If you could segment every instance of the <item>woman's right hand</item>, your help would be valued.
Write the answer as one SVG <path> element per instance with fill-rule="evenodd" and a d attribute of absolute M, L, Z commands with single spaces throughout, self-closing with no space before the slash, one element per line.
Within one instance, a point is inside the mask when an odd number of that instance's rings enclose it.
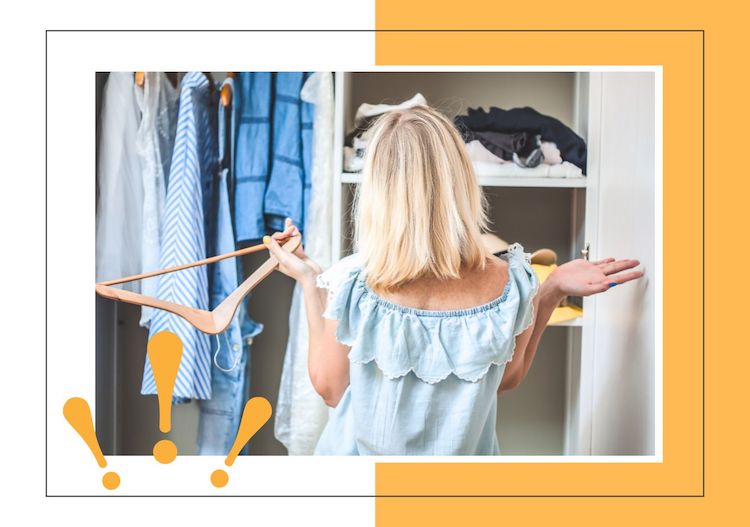
<path fill-rule="evenodd" d="M 307 256 L 304 251 L 301 244 L 295 251 L 291 253 L 283 249 L 279 242 L 292 236 L 301 234 L 290 218 L 285 219 L 285 230 L 281 232 L 277 232 L 270 236 L 265 236 L 263 240 L 271 253 L 279 262 L 279 270 L 286 275 L 298 281 L 302 281 L 315 278 L 322 271 L 319 265 Z"/>

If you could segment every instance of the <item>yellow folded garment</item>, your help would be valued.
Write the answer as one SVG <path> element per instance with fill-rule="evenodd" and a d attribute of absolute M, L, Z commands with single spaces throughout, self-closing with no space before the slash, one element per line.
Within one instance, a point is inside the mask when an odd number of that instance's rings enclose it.
<path fill-rule="evenodd" d="M 544 282 L 551 273 L 556 269 L 557 265 L 555 264 L 545 265 L 534 263 L 530 265 L 535 272 L 539 280 L 540 284 Z"/>
<path fill-rule="evenodd" d="M 555 308 L 548 322 L 548 325 L 553 325 L 568 321 L 579 317 L 583 315 L 582 309 L 574 305 L 562 305 Z M 540 284 L 544 282 L 557 266 L 556 264 L 546 265 L 532 263 L 531 266 L 539 280 Z"/>
<path fill-rule="evenodd" d="M 569 321 L 582 316 L 583 312 L 580 307 L 573 305 L 567 305 L 555 308 L 548 322 L 548 325 L 554 325 Z"/>

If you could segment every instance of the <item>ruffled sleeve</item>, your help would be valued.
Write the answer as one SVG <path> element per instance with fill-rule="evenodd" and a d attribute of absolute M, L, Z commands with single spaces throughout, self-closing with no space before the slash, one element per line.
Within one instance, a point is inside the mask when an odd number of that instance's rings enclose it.
<path fill-rule="evenodd" d="M 354 308 L 357 304 L 357 289 L 361 293 L 363 289 L 356 287 L 361 270 L 361 260 L 357 252 L 341 259 L 325 271 L 318 275 L 316 282 L 317 287 L 328 290 L 326 307 L 323 314 L 324 318 L 339 321 L 336 337 L 341 342 L 347 345 L 352 345 L 354 338 L 354 333 L 359 323 L 359 310 Z"/>
<path fill-rule="evenodd" d="M 514 329 L 513 334 L 516 336 L 524 332 L 534 321 L 534 307 L 532 301 L 539 288 L 539 283 L 538 278 L 531 265 L 531 254 L 526 252 L 521 244 L 517 243 L 513 243 L 508 247 L 507 252 L 503 255 L 509 266 L 509 279 L 514 280 L 519 294 L 519 299 L 518 310 L 514 324 Z"/>

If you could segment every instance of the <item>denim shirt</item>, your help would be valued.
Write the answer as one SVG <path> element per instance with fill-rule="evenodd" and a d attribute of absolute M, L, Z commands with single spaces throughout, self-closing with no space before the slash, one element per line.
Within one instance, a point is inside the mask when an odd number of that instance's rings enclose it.
<path fill-rule="evenodd" d="M 311 184 L 312 133 L 314 113 L 314 105 L 302 100 L 300 94 L 303 84 L 310 74 L 301 72 L 281 72 L 276 75 L 273 121 L 273 150 L 271 171 L 264 201 L 267 228 L 271 231 L 283 231 L 285 217 L 290 217 L 304 234 L 307 207 L 309 203 Z"/>
<path fill-rule="evenodd" d="M 226 331 L 212 339 L 211 355 L 212 359 L 211 378 L 212 398 L 201 402 L 198 435 L 198 455 L 227 455 L 236 435 L 244 404 L 248 398 L 249 386 L 247 381 L 250 356 L 250 346 L 254 337 L 262 331 L 263 325 L 254 321 L 247 314 L 248 295 L 244 299 Z M 216 255 L 236 250 L 233 230 L 229 191 L 230 168 L 226 167 L 221 170 L 216 188 L 216 200 L 215 207 L 216 227 L 214 244 Z M 212 265 L 210 287 L 210 305 L 213 310 L 238 287 L 242 274 L 242 259 L 236 258 L 222 260 Z M 236 98 L 233 97 L 230 115 L 222 104 L 218 104 L 218 148 L 219 160 L 223 160 L 226 154 L 230 167 L 233 156 L 234 134 L 236 115 Z M 234 79 L 228 78 L 223 82 L 234 91 Z M 227 131 L 230 137 L 227 142 Z"/>
<path fill-rule="evenodd" d="M 239 74 L 239 118 L 236 149 L 235 224 L 237 242 L 257 240 L 272 232 L 282 230 L 285 218 L 290 216 L 303 233 L 311 189 L 312 129 L 314 105 L 300 99 L 301 88 L 310 74 L 306 72 L 244 72 Z"/>
<path fill-rule="evenodd" d="M 319 277 L 318 286 L 330 290 L 324 317 L 338 320 L 336 339 L 349 346 L 350 382 L 337 406 L 333 409 L 315 450 L 315 454 L 340 455 L 495 455 L 500 453 L 496 432 L 497 392 L 507 364 L 513 357 L 516 337 L 532 324 L 534 317 L 532 300 L 538 289 L 538 280 L 530 264 L 530 255 L 516 242 L 501 257 L 508 262 L 509 278 L 501 295 L 488 303 L 471 308 L 440 311 L 405 307 L 386 300 L 374 293 L 366 284 L 358 254 L 344 258 Z"/>

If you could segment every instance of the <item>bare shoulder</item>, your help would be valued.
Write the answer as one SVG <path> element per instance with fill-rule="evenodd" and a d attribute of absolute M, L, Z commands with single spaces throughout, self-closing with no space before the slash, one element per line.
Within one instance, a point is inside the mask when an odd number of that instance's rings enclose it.
<path fill-rule="evenodd" d="M 495 256 L 489 256 L 484 269 L 466 270 L 459 279 L 449 280 L 440 280 L 433 278 L 424 278 L 403 286 L 399 291 L 389 294 L 387 299 L 403 306 L 431 310 L 453 310 L 469 308 L 488 303 L 502 295 L 509 278 L 508 266 L 507 262 Z"/>

